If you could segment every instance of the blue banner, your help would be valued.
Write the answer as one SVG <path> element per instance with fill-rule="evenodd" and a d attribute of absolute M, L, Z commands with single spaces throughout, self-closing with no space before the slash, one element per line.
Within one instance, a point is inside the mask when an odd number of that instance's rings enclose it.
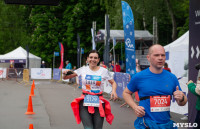
<path fill-rule="evenodd" d="M 60 80 L 61 72 L 61 70 L 57 68 L 54 68 L 53 71 L 53 80 Z"/>
<path fill-rule="evenodd" d="M 136 69 L 135 56 L 135 44 L 134 27 L 134 21 L 133 14 L 131 8 L 128 3 L 127 3 L 123 1 L 121 2 L 122 6 L 123 23 L 124 33 L 125 49 L 126 65 L 126 73 L 129 73 L 131 76 L 136 73 Z"/>
<path fill-rule="evenodd" d="M 118 97 L 123 98 L 122 94 L 125 88 L 129 82 L 129 76 L 130 78 L 129 74 L 125 73 L 115 72 L 114 77 L 114 79 L 117 85 L 117 89 L 116 92 L 118 96 Z"/>
<path fill-rule="evenodd" d="M 54 56 L 59 56 L 59 52 L 54 52 Z"/>

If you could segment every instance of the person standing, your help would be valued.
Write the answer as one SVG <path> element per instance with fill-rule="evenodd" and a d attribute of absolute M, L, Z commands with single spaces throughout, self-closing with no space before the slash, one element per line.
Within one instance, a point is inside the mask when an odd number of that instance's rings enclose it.
<path fill-rule="evenodd" d="M 163 66 L 165 62 L 165 51 L 163 47 L 161 45 L 155 44 L 149 48 L 149 52 L 148 53 L 147 58 L 150 63 L 150 67 L 134 75 L 133 76 L 131 80 L 123 92 L 123 97 L 124 99 L 130 106 L 134 111 L 137 116 L 137 118 L 134 123 L 135 128 L 138 129 L 146 129 L 144 128 L 157 129 L 161 128 L 164 129 L 169 129 L 178 128 L 173 126 L 173 122 L 170 118 L 170 105 L 172 95 L 173 95 L 176 101 L 179 106 L 184 106 L 187 102 L 187 98 L 181 90 L 179 83 L 176 76 L 173 74 L 167 71 L 163 70 Z M 140 98 L 139 105 L 136 104 L 131 95 L 137 90 Z"/>
<path fill-rule="evenodd" d="M 42 61 L 41 68 L 45 68 L 46 66 L 45 65 L 45 61 Z"/>
<path fill-rule="evenodd" d="M 84 129 L 102 129 L 103 125 L 104 118 L 105 116 L 107 121 L 110 125 L 111 124 L 114 118 L 113 113 L 112 115 L 111 110 L 110 103 L 105 99 L 104 99 L 102 94 L 103 92 L 103 88 L 104 86 L 102 82 L 107 81 L 111 83 L 112 87 L 111 99 L 116 100 L 118 97 L 116 93 L 116 90 L 117 86 L 115 82 L 112 78 L 108 70 L 104 68 L 97 65 L 98 64 L 100 60 L 100 56 L 97 50 L 91 50 L 88 54 L 87 59 L 88 64 L 89 62 L 89 66 L 84 66 L 74 71 L 66 70 L 62 73 L 64 74 L 63 79 L 68 79 L 77 76 L 81 76 L 82 78 L 82 93 L 81 97 L 74 99 L 74 100 L 71 104 L 72 109 L 74 113 L 77 123 L 78 125 L 82 120 L 82 123 L 84 127 Z M 69 71 L 72 73 L 69 75 Z"/>
<path fill-rule="evenodd" d="M 171 69 L 169 68 L 167 62 L 166 64 L 165 62 L 163 70 L 164 69 L 168 71 L 171 72 Z"/>
<path fill-rule="evenodd" d="M 67 60 L 66 63 L 66 67 L 64 68 L 69 69 L 71 70 L 72 68 L 72 66 L 69 60 Z"/>
<path fill-rule="evenodd" d="M 192 94 L 195 94 L 193 95 L 197 96 L 196 104 L 196 108 L 197 112 L 196 117 L 194 123 L 197 123 L 197 127 L 195 128 L 199 129 L 200 127 L 200 82 L 198 79 L 197 81 L 197 85 L 194 84 L 192 80 L 190 80 L 187 84 L 188 88 Z"/>
<path fill-rule="evenodd" d="M 120 67 L 119 63 L 116 62 L 116 64 L 113 69 L 114 72 L 121 72 L 121 65 Z"/>

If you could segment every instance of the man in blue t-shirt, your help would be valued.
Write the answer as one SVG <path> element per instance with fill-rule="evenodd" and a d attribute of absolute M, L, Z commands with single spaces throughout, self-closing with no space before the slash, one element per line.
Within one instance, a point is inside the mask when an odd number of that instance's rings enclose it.
<path fill-rule="evenodd" d="M 173 121 L 170 120 L 170 104 L 172 95 L 173 95 L 176 101 L 179 106 L 184 106 L 187 102 L 187 98 L 181 90 L 179 83 L 175 75 L 165 70 L 163 70 L 163 66 L 165 62 L 165 52 L 164 48 L 160 45 L 156 44 L 156 45 L 151 46 L 148 53 L 147 58 L 150 63 L 150 67 L 134 75 L 133 76 L 131 80 L 125 89 L 123 93 L 124 100 L 127 102 L 134 111 L 137 116 L 137 118 L 135 122 L 134 123 L 135 128 L 138 129 L 148 128 L 153 129 L 151 128 L 156 129 L 160 128 L 165 129 L 170 129 L 175 128 L 177 127 L 173 127 Z M 139 105 L 136 104 L 131 96 L 135 91 L 139 91 L 138 92 L 140 99 Z"/>

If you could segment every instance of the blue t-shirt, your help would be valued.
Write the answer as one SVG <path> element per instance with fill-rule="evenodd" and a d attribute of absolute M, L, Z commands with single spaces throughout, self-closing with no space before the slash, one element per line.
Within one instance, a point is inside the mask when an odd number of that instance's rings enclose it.
<path fill-rule="evenodd" d="M 179 86 L 180 91 L 181 89 L 179 83 L 176 76 L 173 74 L 165 70 L 163 70 L 163 72 L 159 74 L 152 73 L 149 69 L 149 68 L 135 74 L 131 79 L 128 85 L 127 86 L 128 89 L 132 92 L 138 91 L 139 97 L 153 96 L 160 95 L 173 95 L 173 92 L 176 91 L 176 86 Z M 148 118 L 156 122 L 157 123 L 165 123 L 170 121 L 170 113 L 169 111 L 159 112 L 150 112 L 150 99 L 145 99 L 147 100 L 142 100 L 139 102 L 139 106 L 141 106 L 145 108 L 145 112 L 146 112 L 144 117 Z"/>
<path fill-rule="evenodd" d="M 66 69 L 72 69 L 72 67 L 71 63 L 68 63 L 67 67 L 66 65 Z"/>

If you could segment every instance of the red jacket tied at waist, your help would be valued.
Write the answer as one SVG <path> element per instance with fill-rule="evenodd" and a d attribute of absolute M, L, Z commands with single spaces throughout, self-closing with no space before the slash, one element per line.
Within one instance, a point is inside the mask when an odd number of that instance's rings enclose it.
<path fill-rule="evenodd" d="M 107 100 L 102 97 L 104 96 L 99 96 L 99 112 L 101 117 L 106 117 L 106 121 L 110 124 L 112 124 L 113 118 L 114 120 L 114 115 L 111 113 L 111 109 L 110 104 Z M 77 124 L 80 124 L 81 121 L 79 111 L 79 105 L 80 101 L 84 99 L 85 95 L 82 94 L 81 97 L 74 99 L 71 104 L 71 107 L 73 111 L 75 118 L 77 122 Z M 88 106 L 88 112 L 92 114 L 95 112 L 94 107 L 90 106 Z M 84 93 L 90 94 L 93 95 L 99 95 L 97 94 L 84 91 Z M 102 105 L 102 104 L 102 100 L 105 104 L 105 112 Z"/>

